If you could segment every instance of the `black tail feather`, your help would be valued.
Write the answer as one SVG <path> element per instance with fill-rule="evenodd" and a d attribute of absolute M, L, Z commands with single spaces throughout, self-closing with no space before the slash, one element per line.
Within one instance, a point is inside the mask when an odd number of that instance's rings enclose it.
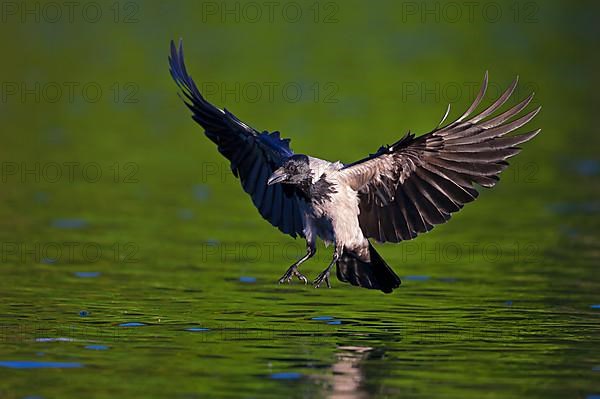
<path fill-rule="evenodd" d="M 341 259 L 337 263 L 337 276 L 340 281 L 349 283 L 353 285 L 371 289 L 378 289 L 386 293 L 390 293 L 401 285 L 401 280 L 369 243 L 370 262 L 366 262 L 361 260 L 354 254 L 344 249 Z"/>

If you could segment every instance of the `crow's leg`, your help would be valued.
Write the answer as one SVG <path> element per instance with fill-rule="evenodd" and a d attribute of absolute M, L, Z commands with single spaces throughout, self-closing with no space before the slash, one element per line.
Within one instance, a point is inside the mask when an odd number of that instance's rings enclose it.
<path fill-rule="evenodd" d="M 342 252 L 343 247 L 336 247 L 334 251 L 333 259 L 325 270 L 319 274 L 313 282 L 314 288 L 319 288 L 321 284 L 322 284 L 324 280 L 328 288 L 332 288 L 331 287 L 329 279 L 330 274 L 330 270 L 335 263 L 340 259 Z"/>
<path fill-rule="evenodd" d="M 307 242 L 307 251 L 305 255 L 300 259 L 288 268 L 285 274 L 279 279 L 279 283 L 290 282 L 293 276 L 295 276 L 306 284 L 308 283 L 308 279 L 304 275 L 298 271 L 298 267 L 304 262 L 314 256 L 316 252 L 316 247 L 315 243 L 311 243 Z"/>

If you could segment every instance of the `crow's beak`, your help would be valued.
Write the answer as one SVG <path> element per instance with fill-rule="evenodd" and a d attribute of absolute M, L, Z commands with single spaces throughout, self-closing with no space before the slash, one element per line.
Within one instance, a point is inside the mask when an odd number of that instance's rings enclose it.
<path fill-rule="evenodd" d="M 282 168 L 278 168 L 280 169 L 275 170 L 271 176 L 269 178 L 267 182 L 267 185 L 271 185 L 283 182 L 284 181 L 288 178 L 288 176 Z"/>

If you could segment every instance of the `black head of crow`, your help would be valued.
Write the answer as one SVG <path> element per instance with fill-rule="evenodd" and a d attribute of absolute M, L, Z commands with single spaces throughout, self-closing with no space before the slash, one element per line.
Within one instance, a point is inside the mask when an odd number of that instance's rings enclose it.
<path fill-rule="evenodd" d="M 312 183 L 312 179 L 313 173 L 310 167 L 308 155 L 293 155 L 286 159 L 281 167 L 275 170 L 267 181 L 268 185 L 279 183 L 283 183 L 295 185 L 301 188 L 309 188 Z"/>
<path fill-rule="evenodd" d="M 315 254 L 317 237 L 334 246 L 333 260 L 313 282 L 316 288 L 324 283 L 329 287 L 330 270 L 335 265 L 338 279 L 351 284 L 388 293 L 401 285 L 400 279 L 375 250 L 368 239 L 384 242 L 398 242 L 411 239 L 450 219 L 451 215 L 479 196 L 476 187 L 492 187 L 499 181 L 499 175 L 508 165 L 506 160 L 520 152 L 519 145 L 530 140 L 539 133 L 540 129 L 520 134 L 507 135 L 529 122 L 540 111 L 539 107 L 519 117 L 519 113 L 532 101 L 533 94 L 502 113 L 494 115 L 511 96 L 517 84 L 517 78 L 496 101 L 479 113 L 473 114 L 486 94 L 488 76 L 486 71 L 481 89 L 471 106 L 454 122 L 442 126 L 449 112 L 449 107 L 437 129 L 418 137 L 410 133 L 391 145 L 383 146 L 374 154 L 351 164 L 331 162 L 305 155 L 294 154 L 289 146 L 289 139 L 282 139 L 279 132 L 260 132 L 241 121 L 226 109 L 221 110 L 204 99 L 185 67 L 182 44 L 177 48 L 171 41 L 170 72 L 183 94 L 185 103 L 192 112 L 193 119 L 203 127 L 207 136 L 230 162 L 233 173 L 240 179 L 243 189 L 249 194 L 262 217 L 288 235 L 305 237 L 307 245 L 306 254 L 289 268 L 278 282 L 289 282 L 294 276 L 307 283 L 308 279 L 298 271 L 299 265 Z"/>

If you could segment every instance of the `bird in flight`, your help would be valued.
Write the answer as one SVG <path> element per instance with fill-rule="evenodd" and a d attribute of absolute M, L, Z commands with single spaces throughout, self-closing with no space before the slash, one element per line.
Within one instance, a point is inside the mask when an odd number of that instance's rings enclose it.
<path fill-rule="evenodd" d="M 295 277 L 307 284 L 308 280 L 299 270 L 299 265 L 315 255 L 317 237 L 334 247 L 332 260 L 313 282 L 316 288 L 324 283 L 330 288 L 330 271 L 335 264 L 337 279 L 353 285 L 389 293 L 400 286 L 401 280 L 376 251 L 369 240 L 396 243 L 411 239 L 450 219 L 451 215 L 479 196 L 475 186 L 492 187 L 499 181 L 499 175 L 508 165 L 506 160 L 521 151 L 518 145 L 528 141 L 538 134 L 540 129 L 517 135 L 506 135 L 531 121 L 539 111 L 539 107 L 522 116 L 515 118 L 532 100 L 534 93 L 501 114 L 492 116 L 511 96 L 517 84 L 518 77 L 495 102 L 479 113 L 474 113 L 486 93 L 488 75 L 486 71 L 480 91 L 471 106 L 454 122 L 442 126 L 449 112 L 450 106 L 436 129 L 418 137 L 410 132 L 391 145 L 382 146 L 373 154 L 353 163 L 331 162 L 307 155 L 294 153 L 289 146 L 290 140 L 281 138 L 280 133 L 255 130 L 227 110 L 215 107 L 203 97 L 185 67 L 182 41 L 178 47 L 171 41 L 169 62 L 171 75 L 183 93 L 185 103 L 192 112 L 192 118 L 204 128 L 206 136 L 217 145 L 218 151 L 229 160 L 233 174 L 240 179 L 242 187 L 250 196 L 261 216 L 285 234 L 306 239 L 306 254 L 287 269 L 278 283 L 289 282 Z"/>

